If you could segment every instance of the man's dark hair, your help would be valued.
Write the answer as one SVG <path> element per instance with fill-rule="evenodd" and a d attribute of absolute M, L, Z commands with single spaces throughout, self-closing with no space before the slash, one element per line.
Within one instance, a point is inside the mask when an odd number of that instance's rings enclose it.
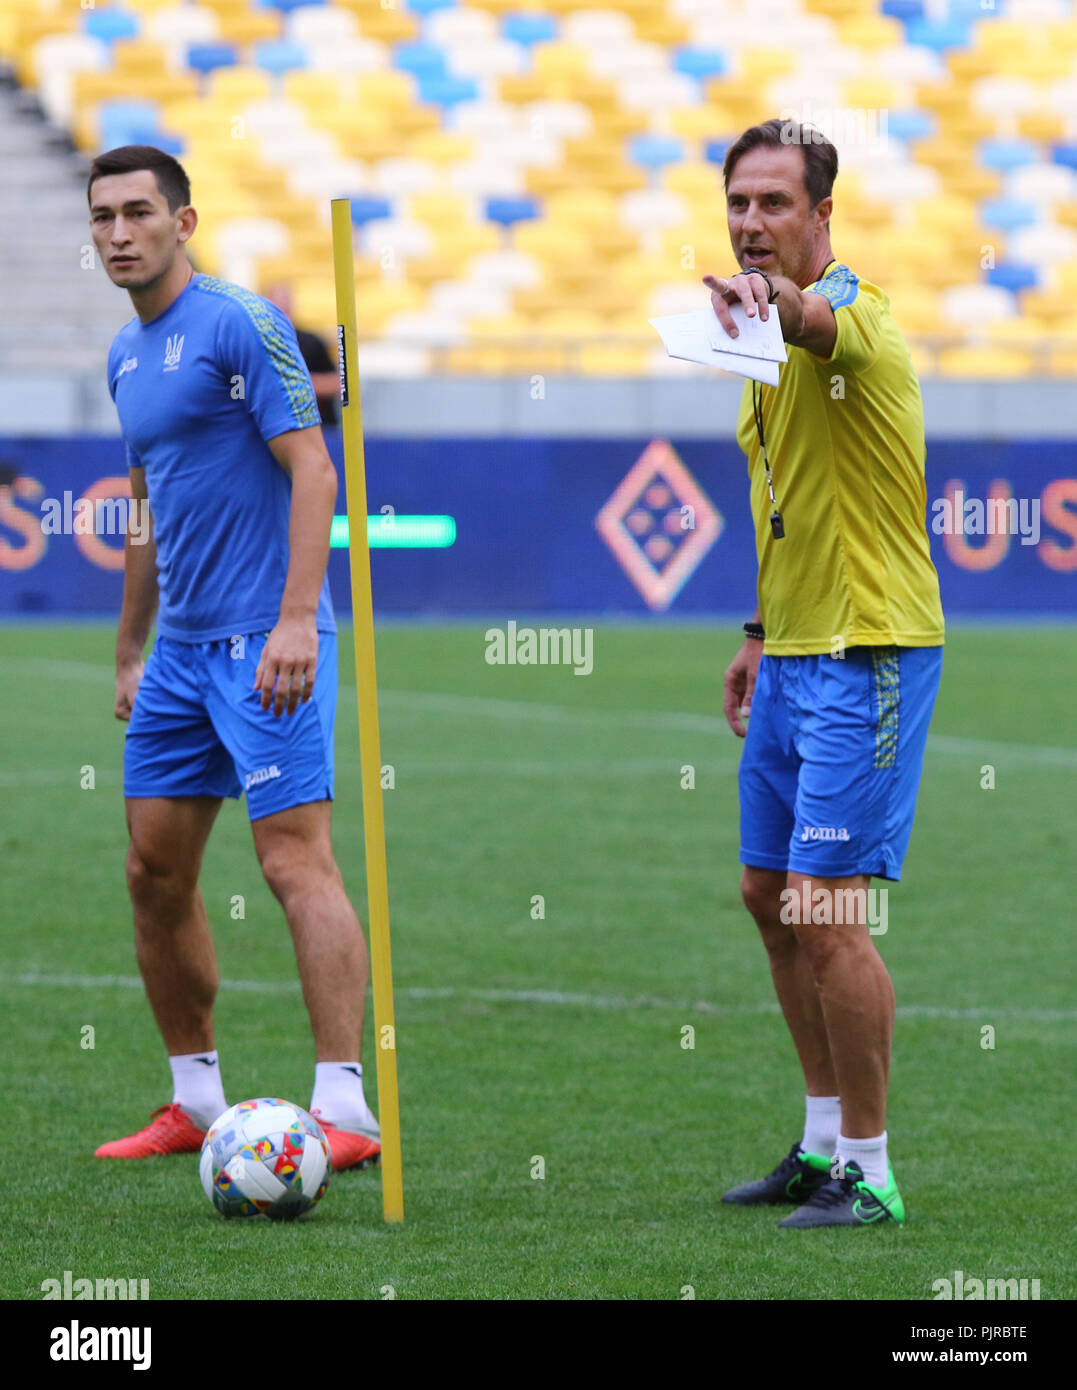
<path fill-rule="evenodd" d="M 153 172 L 158 192 L 166 199 L 170 213 L 191 203 L 190 182 L 184 169 L 174 157 L 155 147 L 146 145 L 126 145 L 98 155 L 92 163 L 87 186 L 88 201 L 92 207 L 92 187 L 95 180 L 102 177 L 139 171 L 145 169 Z"/>
<path fill-rule="evenodd" d="M 804 154 L 804 185 L 813 208 L 823 199 L 831 194 L 838 171 L 838 154 L 836 148 L 816 127 L 795 120 L 774 118 L 750 128 L 743 132 L 727 151 L 723 169 L 723 179 L 727 187 L 736 165 L 745 154 L 760 146 L 781 147 L 798 145 Z"/>

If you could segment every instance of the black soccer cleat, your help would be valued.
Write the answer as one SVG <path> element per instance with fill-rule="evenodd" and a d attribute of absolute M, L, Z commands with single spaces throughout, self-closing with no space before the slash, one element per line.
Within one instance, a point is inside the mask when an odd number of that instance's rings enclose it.
<path fill-rule="evenodd" d="M 903 1225 L 906 1212 L 890 1168 L 885 1188 L 870 1187 L 864 1180 L 862 1170 L 854 1160 L 845 1163 L 844 1176 L 830 1180 L 815 1191 L 805 1204 L 779 1223 L 779 1227 L 801 1229 L 828 1226 L 861 1226 L 889 1224 Z"/>
<path fill-rule="evenodd" d="M 793 1145 L 788 1154 L 767 1177 L 743 1184 L 724 1193 L 722 1202 L 743 1205 L 803 1204 L 816 1191 L 829 1181 L 831 1159 L 817 1154 L 804 1153 L 798 1142 Z"/>

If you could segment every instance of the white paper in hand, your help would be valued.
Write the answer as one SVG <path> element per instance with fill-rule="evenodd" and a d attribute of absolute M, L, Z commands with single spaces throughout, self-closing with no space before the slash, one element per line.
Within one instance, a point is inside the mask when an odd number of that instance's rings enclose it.
<path fill-rule="evenodd" d="M 731 315 L 740 332 L 735 339 L 727 335 L 711 307 L 685 313 L 662 316 L 648 320 L 659 334 L 669 356 L 723 369 L 776 387 L 779 379 L 778 364 L 788 360 L 777 311 L 773 305 L 767 322 L 760 321 L 758 314 L 749 318 L 741 304 L 730 306 Z"/>

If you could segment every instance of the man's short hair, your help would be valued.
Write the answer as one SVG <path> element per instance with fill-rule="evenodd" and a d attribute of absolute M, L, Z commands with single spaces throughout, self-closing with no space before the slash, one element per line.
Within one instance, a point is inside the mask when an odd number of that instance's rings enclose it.
<path fill-rule="evenodd" d="M 833 144 L 814 126 L 790 119 L 774 118 L 750 128 L 743 132 L 727 151 L 723 168 L 723 179 L 727 187 L 737 163 L 748 152 L 760 146 L 780 147 L 797 146 L 802 150 L 804 162 L 804 185 L 813 208 L 823 199 L 830 196 L 838 171 L 838 153 Z"/>
<path fill-rule="evenodd" d="M 146 145 L 127 145 L 102 153 L 95 158 L 91 167 L 87 187 L 88 201 L 92 207 L 92 187 L 95 180 L 102 177 L 139 171 L 145 169 L 153 172 L 158 191 L 166 200 L 170 213 L 191 203 L 191 191 L 189 179 L 181 164 L 171 155 L 155 147 Z"/>

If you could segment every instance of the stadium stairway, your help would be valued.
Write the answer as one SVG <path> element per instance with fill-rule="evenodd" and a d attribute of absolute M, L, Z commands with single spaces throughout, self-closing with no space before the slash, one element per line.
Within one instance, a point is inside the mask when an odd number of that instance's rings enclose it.
<path fill-rule="evenodd" d="M 16 368 L 83 368 L 96 361 L 103 372 L 108 347 L 116 330 L 131 317 L 130 302 L 113 287 L 93 254 L 85 192 L 88 156 L 76 152 L 68 135 L 49 124 L 35 95 L 0 79 L 0 161 L 4 170 L 4 215 L 0 220 L 0 301 L 6 308 L 0 320 L 0 371 Z"/>

